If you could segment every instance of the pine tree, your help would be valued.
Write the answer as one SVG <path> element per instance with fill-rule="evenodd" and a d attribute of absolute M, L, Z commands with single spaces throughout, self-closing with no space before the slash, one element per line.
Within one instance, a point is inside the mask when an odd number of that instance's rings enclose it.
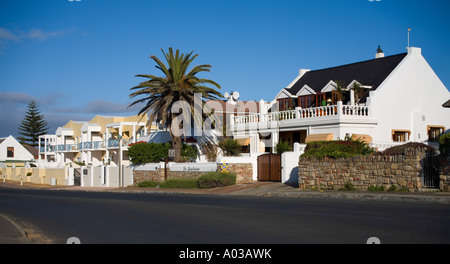
<path fill-rule="evenodd" d="M 47 134 L 49 128 L 47 123 L 44 119 L 44 116 L 40 114 L 40 112 L 35 102 L 31 101 L 28 105 L 28 109 L 24 118 L 19 128 L 19 132 L 22 136 L 18 137 L 21 143 L 25 143 L 35 147 L 38 145 L 38 138 L 39 136 Z"/>

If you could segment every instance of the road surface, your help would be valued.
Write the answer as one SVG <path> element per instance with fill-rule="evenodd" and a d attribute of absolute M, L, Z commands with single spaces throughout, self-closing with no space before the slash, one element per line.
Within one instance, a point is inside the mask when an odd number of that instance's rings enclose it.
<path fill-rule="evenodd" d="M 76 237 L 84 244 L 106 243 L 111 244 L 240 244 L 276 244 L 283 243 L 294 244 L 309 243 L 365 244 L 369 237 L 376 237 L 383 243 L 450 243 L 450 205 L 434 203 L 424 203 L 346 200 L 342 199 L 303 199 L 226 195 L 163 194 L 152 193 L 141 194 L 135 193 L 96 192 L 4 188 L 0 186 L 0 213 L 6 215 L 20 225 L 45 238 L 47 243 L 66 243 L 68 238 Z"/>

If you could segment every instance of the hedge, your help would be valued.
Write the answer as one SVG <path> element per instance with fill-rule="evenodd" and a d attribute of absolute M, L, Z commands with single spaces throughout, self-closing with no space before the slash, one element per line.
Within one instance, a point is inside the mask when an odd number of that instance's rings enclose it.
<path fill-rule="evenodd" d="M 236 183 L 236 176 L 235 174 L 220 172 L 210 172 L 201 176 L 198 180 L 198 188 L 204 189 L 209 188 L 220 187 L 237 184 Z"/>
<path fill-rule="evenodd" d="M 210 188 L 227 186 L 236 184 L 236 176 L 235 174 L 219 172 L 209 172 L 197 178 L 189 178 L 185 179 L 183 178 L 179 178 L 169 179 L 163 182 L 159 183 L 152 181 L 144 181 L 137 184 L 138 187 L 157 187 L 158 184 L 162 188 L 196 188 L 205 189 Z"/>
<path fill-rule="evenodd" d="M 358 156 L 362 156 L 371 154 L 375 152 L 368 144 L 358 140 L 339 140 L 337 141 L 317 141 L 308 143 L 305 149 L 305 153 L 301 157 L 317 157 L 322 158 L 326 157 L 333 158 L 344 158 Z"/>

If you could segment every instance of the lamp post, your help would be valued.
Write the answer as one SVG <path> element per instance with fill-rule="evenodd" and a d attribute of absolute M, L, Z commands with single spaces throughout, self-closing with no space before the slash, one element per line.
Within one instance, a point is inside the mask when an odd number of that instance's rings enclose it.
<path fill-rule="evenodd" d="M 122 164 L 122 136 L 120 135 L 118 135 L 119 143 L 119 153 L 118 158 L 119 158 L 118 162 L 119 170 L 118 176 L 119 174 L 119 187 L 123 187 Z"/>

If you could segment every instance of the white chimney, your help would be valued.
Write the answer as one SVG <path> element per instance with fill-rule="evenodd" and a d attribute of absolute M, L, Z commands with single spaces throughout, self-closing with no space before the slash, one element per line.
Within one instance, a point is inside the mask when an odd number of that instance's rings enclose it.
<path fill-rule="evenodd" d="M 375 57 L 376 59 L 385 57 L 385 55 L 381 49 L 379 44 L 378 47 L 377 52 Z"/>
<path fill-rule="evenodd" d="M 300 69 L 299 72 L 299 77 L 301 78 L 305 73 L 310 71 L 310 69 Z"/>

